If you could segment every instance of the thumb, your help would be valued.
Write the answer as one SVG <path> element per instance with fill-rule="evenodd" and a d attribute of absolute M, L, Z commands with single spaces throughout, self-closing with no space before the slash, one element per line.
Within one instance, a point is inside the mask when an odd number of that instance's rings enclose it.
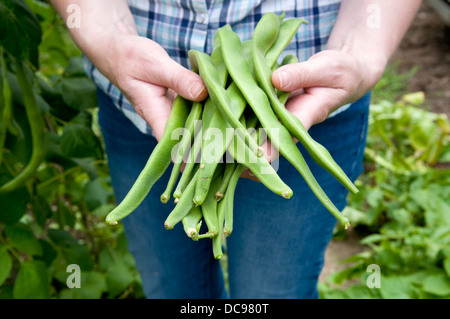
<path fill-rule="evenodd" d="M 165 87 L 171 89 L 186 99 L 193 101 L 203 101 L 208 95 L 206 87 L 199 75 L 184 67 L 172 59 L 164 52 L 163 54 L 155 55 L 152 64 L 153 66 L 151 70 L 153 84 Z"/>
<path fill-rule="evenodd" d="M 338 89 L 319 87 L 312 87 L 314 88 L 307 89 L 304 94 L 297 95 L 288 100 L 286 104 L 286 109 L 295 115 L 302 123 L 307 130 L 313 125 L 321 122 L 327 119 L 329 114 L 340 106 L 344 104 L 345 92 Z"/>
<path fill-rule="evenodd" d="M 275 87 L 276 88 L 282 91 L 293 91 L 305 88 L 325 86 L 329 86 L 333 77 L 330 73 L 330 68 L 328 63 L 325 63 L 324 57 L 318 58 L 315 56 L 304 62 L 291 64 L 283 66 L 275 70 L 272 74 L 272 82 Z"/>

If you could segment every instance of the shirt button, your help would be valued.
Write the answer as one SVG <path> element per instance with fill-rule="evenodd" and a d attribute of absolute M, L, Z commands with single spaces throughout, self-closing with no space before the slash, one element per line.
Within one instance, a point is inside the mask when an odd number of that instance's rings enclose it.
<path fill-rule="evenodd" d="M 198 14 L 196 17 L 196 22 L 200 24 L 202 24 L 206 23 L 207 19 L 206 15 L 204 14 Z"/>

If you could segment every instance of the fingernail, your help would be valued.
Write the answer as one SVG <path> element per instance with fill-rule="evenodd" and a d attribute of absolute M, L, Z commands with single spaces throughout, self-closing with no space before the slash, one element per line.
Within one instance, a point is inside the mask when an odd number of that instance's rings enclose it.
<path fill-rule="evenodd" d="M 292 81 L 291 79 L 291 75 L 287 72 L 280 72 L 278 75 L 279 80 L 280 84 L 280 88 L 282 89 L 286 89 L 290 86 Z"/>
<path fill-rule="evenodd" d="M 196 81 L 190 86 L 189 90 L 189 94 L 192 96 L 190 97 L 194 98 L 194 99 L 200 96 L 206 89 L 205 85 L 201 82 L 200 81 Z"/>

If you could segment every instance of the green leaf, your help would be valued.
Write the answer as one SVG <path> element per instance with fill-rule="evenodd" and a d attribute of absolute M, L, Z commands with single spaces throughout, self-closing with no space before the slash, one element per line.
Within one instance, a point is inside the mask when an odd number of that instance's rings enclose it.
<path fill-rule="evenodd" d="M 26 187 L 21 187 L 11 192 L 5 193 L 0 193 L 0 201 L 1 205 L 0 214 L 0 221 L 8 225 L 12 225 L 18 222 L 27 211 L 27 205 L 30 200 L 29 192 L 27 191 Z M 10 179 L 9 175 L 0 175 L 0 184 L 4 184 L 6 182 Z"/>
<path fill-rule="evenodd" d="M 110 203 L 109 204 L 105 204 L 98 207 L 93 211 L 92 210 L 92 214 L 99 218 L 103 220 L 116 206 L 116 204 Z"/>
<path fill-rule="evenodd" d="M 37 224 L 42 228 L 44 228 L 46 224 L 47 220 L 48 217 L 51 216 L 51 210 L 50 206 L 47 202 L 47 201 L 44 197 L 37 195 L 39 196 L 34 196 L 32 200 L 32 212 L 35 218 Z"/>
<path fill-rule="evenodd" d="M 13 299 L 13 286 L 11 285 L 2 285 L 4 286 L 0 286 L 0 300 L 2 299 L 6 299 L 10 300 Z"/>
<path fill-rule="evenodd" d="M 91 128 L 93 121 L 93 119 L 92 114 L 87 111 L 83 111 L 79 113 L 78 113 L 76 117 L 73 118 L 70 122 L 70 124 L 79 125 L 87 128 Z"/>
<path fill-rule="evenodd" d="M 381 282 L 380 293 L 383 299 L 414 299 L 415 293 L 414 287 L 410 281 L 407 278 L 399 276 L 381 276 Z"/>
<path fill-rule="evenodd" d="M 49 279 L 46 266 L 42 261 L 29 261 L 21 264 L 14 286 L 13 291 L 13 297 L 16 299 L 46 299 L 50 298 L 50 292 Z"/>
<path fill-rule="evenodd" d="M 90 126 L 91 118 L 87 113 L 81 113 L 74 118 L 71 122 L 64 127 L 61 142 L 61 150 L 66 156 L 78 158 L 93 157 L 102 157 L 102 151 L 101 144 L 98 138 L 95 134 Z"/>
<path fill-rule="evenodd" d="M 360 244 L 364 245 L 368 245 L 368 244 L 380 242 L 382 240 L 386 238 L 387 237 L 381 234 L 373 233 L 375 234 L 371 234 L 363 238 L 360 242 Z"/>
<path fill-rule="evenodd" d="M 446 256 L 443 262 L 443 267 L 448 276 L 450 277 L 450 256 Z"/>
<path fill-rule="evenodd" d="M 101 250 L 98 256 L 98 263 L 99 269 L 103 271 L 107 271 L 110 265 L 114 262 L 114 258 L 112 257 L 109 249 L 105 248 Z"/>
<path fill-rule="evenodd" d="M 443 187 L 437 184 L 426 185 L 427 188 L 415 190 L 411 191 L 409 197 L 425 210 L 425 218 L 427 226 L 450 226 L 450 214 L 447 213 L 450 211 L 450 203 L 445 199 L 448 194 L 444 194 L 440 193 L 445 189 Z"/>
<path fill-rule="evenodd" d="M 414 148 L 419 151 L 423 151 L 432 144 L 436 142 L 436 138 L 439 133 L 439 129 L 435 123 L 421 119 L 415 121 L 412 126 L 411 130 L 409 132 L 409 140 Z"/>
<path fill-rule="evenodd" d="M 89 210 L 92 211 L 102 205 L 107 204 L 108 200 L 112 195 L 112 192 L 103 185 L 99 179 L 95 179 L 97 180 L 90 181 L 86 186 L 84 197 L 84 199 L 87 205 Z"/>
<path fill-rule="evenodd" d="M 42 33 L 40 23 L 35 15 L 23 0 L 2 0 L 0 3 L 0 45 L 4 47 L 12 56 L 21 60 L 28 60 L 38 67 L 38 46 L 41 40 Z"/>
<path fill-rule="evenodd" d="M 442 273 L 429 275 L 424 281 L 422 287 L 425 292 L 441 297 L 450 295 L 450 279 L 445 273 L 441 272 Z"/>
<path fill-rule="evenodd" d="M 379 289 L 375 288 L 370 288 L 366 286 L 360 285 L 356 285 L 348 288 L 344 290 L 344 295 L 346 299 L 379 299 L 380 297 L 379 293 Z"/>
<path fill-rule="evenodd" d="M 135 277 L 128 267 L 119 259 L 117 262 L 110 264 L 109 269 L 108 267 L 107 281 L 109 297 L 112 298 L 116 297 L 135 281 Z"/>
<path fill-rule="evenodd" d="M 78 111 L 71 108 L 67 106 L 58 90 L 54 87 L 50 80 L 45 77 L 41 74 L 37 72 L 36 77 L 38 81 L 40 94 L 50 107 L 50 113 L 63 121 L 67 122 L 71 120 L 75 116 L 78 114 Z"/>
<path fill-rule="evenodd" d="M 16 165 L 19 163 L 24 166 L 30 159 L 32 152 L 32 141 L 30 127 L 28 119 L 26 115 L 25 109 L 20 105 L 15 104 L 13 111 L 14 115 L 13 116 L 16 123 L 20 132 L 20 136 L 7 136 L 5 145 L 11 152 L 13 154 L 16 161 Z"/>
<path fill-rule="evenodd" d="M 64 72 L 63 76 L 66 78 L 77 77 L 86 77 L 86 75 L 83 64 L 83 61 L 81 57 L 72 57 L 69 62 L 69 63 L 65 69 Z"/>
<path fill-rule="evenodd" d="M 43 252 L 42 247 L 30 228 L 26 224 L 19 223 L 13 226 L 9 226 L 5 227 L 5 232 L 12 246 L 22 252 L 29 255 L 42 255 Z"/>
<path fill-rule="evenodd" d="M 122 230 L 117 236 L 117 245 L 116 249 L 123 254 L 129 254 L 128 248 L 128 244 L 125 232 Z"/>
<path fill-rule="evenodd" d="M 48 19 L 49 17 L 51 5 L 45 2 L 43 2 L 39 0 L 25 0 L 25 1 L 31 10 L 41 19 Z"/>
<path fill-rule="evenodd" d="M 39 242 L 42 247 L 43 251 L 42 256 L 36 256 L 35 259 L 43 261 L 47 267 L 50 267 L 52 263 L 56 258 L 58 253 L 55 249 L 48 241 L 43 239 L 39 239 Z"/>
<path fill-rule="evenodd" d="M 320 296 L 320 299 L 344 299 L 347 297 L 346 296 L 344 291 L 340 289 L 332 288 L 326 284 L 319 281 L 318 288 Z"/>
<path fill-rule="evenodd" d="M 60 93 L 65 103 L 70 107 L 76 110 L 80 110 L 81 111 L 91 109 L 97 107 L 97 103 L 96 88 L 95 84 L 87 77 L 80 77 L 76 78 L 65 78 L 58 84 L 56 88 Z"/>
<path fill-rule="evenodd" d="M 68 232 L 64 230 L 51 228 L 48 231 L 48 235 L 55 245 L 62 248 L 67 248 L 74 245 L 78 245 L 79 244 L 77 240 Z"/>
<path fill-rule="evenodd" d="M 107 287 L 105 275 L 94 271 L 90 272 L 81 271 L 81 287 L 79 288 L 64 289 L 61 291 L 60 298 L 63 299 L 100 299 L 103 293 L 107 292 Z"/>
<path fill-rule="evenodd" d="M 0 246 L 0 287 L 9 276 L 12 266 L 12 260 L 10 256 L 6 247 L 4 246 Z"/>
<path fill-rule="evenodd" d="M 66 203 L 61 200 L 59 202 L 58 200 L 57 210 L 53 212 L 53 216 L 60 226 L 62 228 L 66 227 L 67 226 L 71 228 L 74 227 L 75 223 L 75 217 L 71 211 L 70 210 Z"/>
<path fill-rule="evenodd" d="M 82 271 L 91 271 L 94 267 L 94 263 L 92 259 L 88 249 L 85 245 L 78 244 L 68 247 L 63 253 L 63 255 L 67 265 L 72 264 L 77 264 Z"/>

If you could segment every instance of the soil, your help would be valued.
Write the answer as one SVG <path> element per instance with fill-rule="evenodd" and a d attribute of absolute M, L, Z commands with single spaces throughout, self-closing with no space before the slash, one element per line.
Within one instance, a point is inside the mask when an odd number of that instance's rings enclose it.
<path fill-rule="evenodd" d="M 427 1 L 423 1 L 417 15 L 396 52 L 391 59 L 391 63 L 399 62 L 399 71 L 403 73 L 418 65 L 420 70 L 408 81 L 409 92 L 424 91 L 428 110 L 439 113 L 443 113 L 450 117 L 450 28 L 445 25 L 433 9 L 428 5 Z M 325 278 L 334 272 L 344 269 L 349 265 L 340 262 L 368 248 L 359 243 L 361 237 L 355 232 L 350 230 L 346 239 L 342 240 L 333 240 L 329 245 L 325 257 L 325 264 L 319 280 L 323 282 Z"/>

